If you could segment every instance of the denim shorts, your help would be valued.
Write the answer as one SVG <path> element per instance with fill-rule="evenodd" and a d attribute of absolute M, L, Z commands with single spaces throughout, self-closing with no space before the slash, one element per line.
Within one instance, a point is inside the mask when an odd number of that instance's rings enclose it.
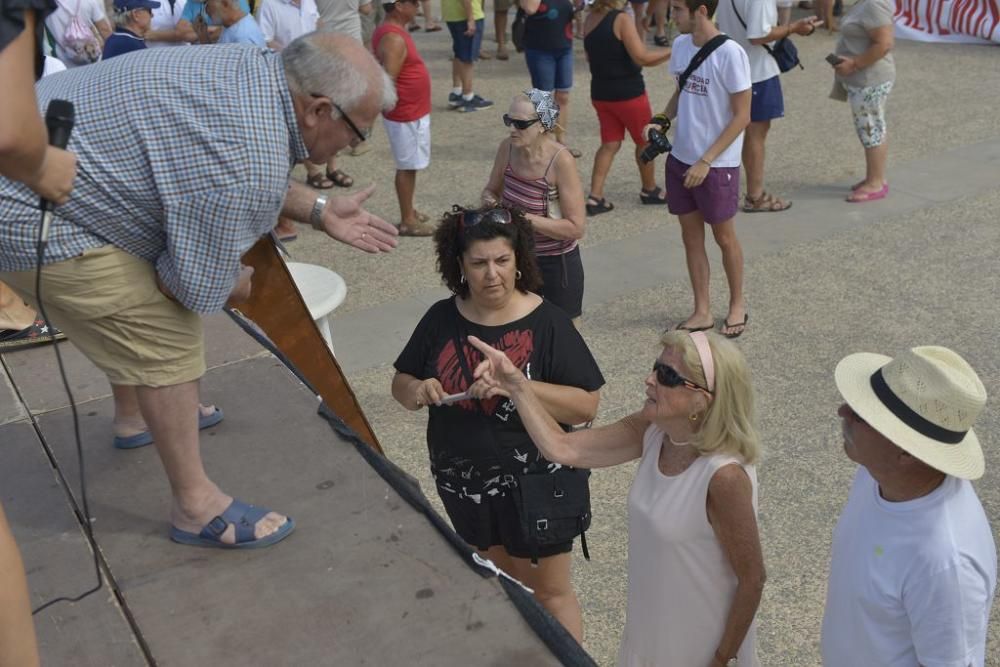
<path fill-rule="evenodd" d="M 567 91 L 572 88 L 573 80 L 573 52 L 571 46 L 567 48 L 553 51 L 549 50 L 525 49 L 526 62 L 531 76 L 532 87 L 545 91 Z"/>
<path fill-rule="evenodd" d="M 779 76 L 775 76 L 769 79 L 752 84 L 751 117 L 751 122 L 761 122 L 783 117 L 784 115 L 783 95 Z"/>
<path fill-rule="evenodd" d="M 452 37 L 454 57 L 460 61 L 467 64 L 474 63 L 479 57 L 484 28 L 484 19 L 479 19 L 475 21 L 476 29 L 474 36 L 465 35 L 466 21 L 448 21 L 447 25 Z"/>

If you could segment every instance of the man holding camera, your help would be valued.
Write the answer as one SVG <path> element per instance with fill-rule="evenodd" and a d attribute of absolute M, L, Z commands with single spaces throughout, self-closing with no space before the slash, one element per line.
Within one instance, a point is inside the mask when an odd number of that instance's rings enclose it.
<path fill-rule="evenodd" d="M 718 0 L 671 0 L 671 11 L 681 36 L 674 40 L 669 68 L 680 84 L 662 113 L 654 117 L 643 133 L 649 136 L 650 130 L 660 131 L 668 119 L 676 119 L 675 143 L 666 165 L 667 204 L 670 212 L 679 217 L 689 273 L 694 291 L 694 313 L 676 328 L 691 331 L 713 329 L 714 322 L 709 303 L 709 262 L 705 247 L 705 223 L 709 225 L 721 250 L 730 292 L 729 308 L 720 333 L 734 339 L 742 334 L 749 319 L 742 291 L 743 255 L 734 227 L 740 186 L 739 169 L 744 130 L 750 121 L 751 79 L 747 54 L 738 44 L 719 32 L 712 20 Z"/>

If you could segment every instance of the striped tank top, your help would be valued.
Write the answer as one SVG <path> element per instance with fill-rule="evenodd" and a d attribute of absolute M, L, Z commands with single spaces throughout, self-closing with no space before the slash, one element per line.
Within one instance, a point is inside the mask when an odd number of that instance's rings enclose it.
<path fill-rule="evenodd" d="M 556 185 L 549 183 L 547 177 L 557 156 L 567 147 L 561 146 L 554 154 L 541 178 L 533 179 L 525 179 L 515 173 L 510 162 L 510 145 L 508 159 L 504 171 L 503 190 L 501 202 L 505 206 L 521 209 L 526 212 L 540 216 L 557 218 L 561 217 L 558 205 L 558 191 Z M 535 231 L 534 235 L 536 256 L 558 256 L 572 251 L 579 243 L 575 240 L 567 240 L 555 239 Z"/>

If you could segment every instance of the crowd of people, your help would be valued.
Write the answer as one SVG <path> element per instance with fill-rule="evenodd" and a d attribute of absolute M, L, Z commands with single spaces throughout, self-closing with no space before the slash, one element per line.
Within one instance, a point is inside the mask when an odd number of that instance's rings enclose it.
<path fill-rule="evenodd" d="M 264 233 L 292 240 L 300 222 L 367 253 L 389 252 L 398 235 L 432 237 L 438 270 L 452 296 L 430 306 L 396 361 L 391 394 L 407 410 L 428 410 L 427 443 L 436 489 L 459 537 L 530 587 L 539 602 L 581 642 L 585 629 L 571 574 L 571 551 L 590 526 L 589 469 L 640 461 L 628 496 L 629 590 L 619 665 L 758 665 L 756 616 L 767 577 L 757 519 L 759 441 L 748 362 L 735 341 L 750 324 L 736 214 L 786 211 L 792 203 L 764 189 L 764 145 L 772 121 L 783 116 L 781 39 L 812 34 L 825 21 L 782 17 L 777 1 L 761 0 L 594 1 L 585 17 L 571 0 L 520 0 L 516 38 L 524 50 L 528 76 L 501 118 L 509 133 L 500 143 L 476 208 L 455 207 L 436 222 L 416 208 L 417 174 L 430 164 L 432 95 L 428 70 L 413 39 L 421 4 L 426 32 L 438 32 L 429 2 L 401 0 L 379 4 L 317 0 L 115 0 L 112 23 L 97 0 L 5 11 L 0 73 L 11 85 L 0 123 L 0 344 L 17 345 L 67 336 L 108 377 L 115 400 L 114 445 L 125 450 L 154 444 L 170 484 L 169 538 L 182 544 L 220 548 L 265 548 L 289 536 L 295 525 L 291 517 L 237 500 L 217 487 L 202 464 L 198 431 L 223 419 L 220 408 L 199 404 L 199 379 L 206 370 L 200 316 L 247 298 L 254 278 L 239 258 Z M 895 357 L 851 354 L 835 370 L 845 453 L 859 468 L 836 532 L 820 650 L 827 665 L 985 665 L 986 628 L 996 583 L 996 552 L 988 520 L 969 481 L 983 475 L 983 455 L 972 427 L 986 403 L 985 389 L 970 365 L 946 347 L 916 347 Z M 584 272 L 579 244 L 589 217 L 612 212 L 603 184 L 627 130 L 635 145 L 642 205 L 662 206 L 679 220 L 693 293 L 692 315 L 663 332 L 640 410 L 612 424 L 593 427 L 605 378 L 577 327 L 583 312 Z M 893 83 L 891 2 L 859 0 L 841 19 L 831 96 L 849 101 L 867 170 L 846 199 L 859 204 L 887 196 L 885 104 Z M 462 114 L 495 106 L 473 90 L 475 64 L 482 56 L 485 10 L 482 0 L 442 0 L 442 16 L 454 46 L 447 106 Z M 395 226 L 362 208 L 373 188 L 340 197 L 326 192 L 354 182 L 335 162 L 339 151 L 363 152 L 379 115 L 393 155 L 400 222 Z M 587 192 L 578 173 L 580 136 L 567 136 L 575 37 L 582 38 L 591 73 L 591 100 L 602 130 Z M 44 146 L 39 110 L 55 99 L 70 99 L 87 122 L 75 129 L 68 151 Z M 718 333 L 710 305 L 706 224 L 722 253 L 730 301 Z M 0 650 L 32 652 L 23 616 L 27 595 L 22 576 L 3 592 L 15 642 Z M 641 69 L 665 63 L 678 84 L 664 110 L 653 114 Z M 37 196 L 59 204 L 43 266 L 36 266 Z M 43 45 L 70 70 L 32 85 Z M 20 561 L 0 513 L 0 556 L 7 572 L 21 572 Z M 497 2 L 497 59 L 508 59 L 505 5 Z M 657 184 L 653 160 L 667 151 L 663 186 Z M 296 164 L 307 165 L 306 184 L 289 179 Z M 680 35 L 670 44 L 665 36 L 666 12 Z M 34 315 L 40 298 L 57 329 Z M 193 43 L 201 48 L 155 48 Z"/>

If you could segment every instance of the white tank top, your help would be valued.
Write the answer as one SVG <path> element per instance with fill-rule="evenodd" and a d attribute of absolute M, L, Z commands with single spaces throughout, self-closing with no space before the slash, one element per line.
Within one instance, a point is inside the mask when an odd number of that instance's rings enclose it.
<path fill-rule="evenodd" d="M 711 455 L 698 458 L 681 474 L 667 477 L 659 470 L 658 459 L 664 439 L 663 431 L 651 424 L 644 435 L 642 459 L 628 496 L 629 544 L 627 617 L 618 660 L 619 667 L 699 666 L 709 665 L 724 631 L 726 619 L 737 587 L 736 576 L 708 520 L 706 504 L 709 482 L 718 469 L 727 464 L 742 465 L 752 483 L 754 512 L 757 508 L 757 480 L 754 466 L 741 464 L 738 458 L 728 455 Z M 756 652 L 756 619 L 751 626 L 737 656 L 739 667 L 760 667 Z"/>

